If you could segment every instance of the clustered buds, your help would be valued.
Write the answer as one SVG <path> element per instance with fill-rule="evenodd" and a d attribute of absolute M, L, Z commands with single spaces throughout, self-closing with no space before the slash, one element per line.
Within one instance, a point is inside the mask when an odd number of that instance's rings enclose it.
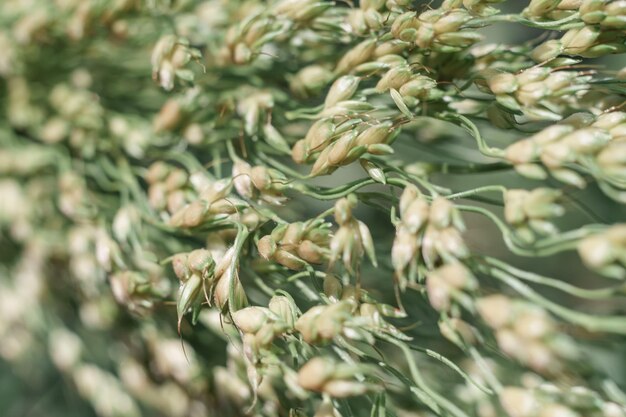
<path fill-rule="evenodd" d="M 205 224 L 209 222 L 228 218 L 233 220 L 237 220 L 241 222 L 252 229 L 256 228 L 261 221 L 261 216 L 256 212 L 248 208 L 247 204 L 239 199 L 229 195 L 232 188 L 232 182 L 227 180 L 211 181 L 207 182 L 201 179 L 194 188 L 200 191 L 194 200 L 178 209 L 169 219 L 169 224 L 176 227 L 187 228 L 192 228 Z"/>
<path fill-rule="evenodd" d="M 249 356 L 248 359 L 254 362 L 258 355 L 259 349 L 268 347 L 276 337 L 292 331 L 296 320 L 297 310 L 292 300 L 285 296 L 274 296 L 270 301 L 268 307 L 260 307 L 256 306 L 246 307 L 233 313 L 232 318 L 234 324 L 241 332 L 243 336 L 244 349 Z"/>
<path fill-rule="evenodd" d="M 596 26 L 584 26 L 581 28 L 571 29 L 564 34 L 560 39 L 549 40 L 538 46 L 532 51 L 531 56 L 536 62 L 541 62 L 548 61 L 560 55 L 571 55 L 592 58 L 626 51 L 625 38 L 622 30 L 602 30 Z"/>
<path fill-rule="evenodd" d="M 261 165 L 253 166 L 242 160 L 238 160 L 234 162 L 232 171 L 233 183 L 239 195 L 250 200 L 258 200 L 275 205 L 281 205 L 286 201 L 286 197 L 281 193 L 284 187 L 287 179 L 280 171 Z"/>
<path fill-rule="evenodd" d="M 368 390 L 368 386 L 364 383 L 358 382 L 353 380 L 354 374 L 359 371 L 358 366 L 345 363 L 338 363 L 331 358 L 327 357 L 315 357 L 302 366 L 299 371 L 297 380 L 299 385 L 306 390 L 323 393 L 336 398 L 342 398 L 364 394 Z"/>
<path fill-rule="evenodd" d="M 364 123 L 359 119 L 353 119 L 344 122 L 336 123 L 330 118 L 322 118 L 311 126 L 304 138 L 295 143 L 292 149 L 292 156 L 295 162 L 300 163 L 315 161 L 309 176 L 314 176 L 330 174 L 339 167 L 355 161 L 367 153 L 378 155 L 391 153 L 393 149 L 388 145 L 395 137 L 396 130 L 392 123 L 388 121 L 372 124 Z"/>
<path fill-rule="evenodd" d="M 231 267 L 234 260 L 234 246 L 225 251 L 198 249 L 188 253 L 176 254 L 172 260 L 172 267 L 180 282 L 177 304 L 179 327 L 182 321 L 182 316 L 192 307 L 195 318 L 198 314 L 201 302 L 204 297 L 209 304 L 214 304 L 223 309 L 230 302 L 234 310 L 248 303 L 238 278 L 237 268 Z M 230 298 L 231 288 L 234 293 L 234 299 Z M 214 259 L 214 254 L 219 257 Z"/>
<path fill-rule="evenodd" d="M 354 272 L 365 253 L 373 265 L 377 265 L 373 240 L 369 229 L 365 223 L 354 218 L 352 212 L 356 205 L 357 200 L 353 194 L 336 202 L 334 210 L 334 216 L 339 228 L 330 241 L 330 264 L 333 265 L 337 260 L 341 260 L 345 268 L 350 272 Z"/>
<path fill-rule="evenodd" d="M 272 233 L 261 238 L 257 244 L 258 251 L 263 258 L 274 261 L 292 270 L 301 270 L 308 264 L 319 264 L 325 262 L 329 257 L 330 231 L 329 224 L 320 219 L 315 219 L 304 222 L 299 222 L 281 225 L 275 228 Z"/>
<path fill-rule="evenodd" d="M 218 53 L 218 59 L 222 65 L 232 64 L 237 65 L 243 65 L 250 64 L 262 51 L 267 44 L 284 35 L 286 31 L 291 31 L 298 24 L 304 25 L 321 15 L 333 4 L 329 2 L 306 0 L 285 0 L 277 3 L 272 8 L 258 10 L 242 22 L 229 28 L 225 35 L 224 44 Z"/>
<path fill-rule="evenodd" d="M 188 81 L 193 81 L 193 73 L 188 69 L 183 68 L 193 59 L 200 59 L 201 55 L 200 51 L 189 46 L 189 42 L 183 38 L 179 38 L 174 35 L 164 35 L 156 44 L 153 50 L 151 59 L 153 79 L 159 83 L 162 88 L 168 91 L 173 89 L 176 77 Z"/>
<path fill-rule="evenodd" d="M 445 263 L 450 263 L 468 256 L 469 252 L 461 236 L 464 226 L 458 211 L 451 202 L 442 197 L 436 197 L 430 205 L 415 186 L 410 185 L 405 187 L 400 200 L 400 220 L 396 226 L 396 236 L 392 248 L 392 261 L 396 274 L 400 278 L 406 277 L 407 271 L 412 280 L 416 273 L 417 264 L 420 253 L 423 260 L 430 269 L 434 268 L 440 259 Z"/>
<path fill-rule="evenodd" d="M 563 359 L 574 359 L 577 354 L 567 336 L 559 333 L 552 318 L 540 307 L 521 300 L 514 300 L 502 295 L 497 294 L 478 299 L 476 303 L 478 312 L 487 325 L 495 331 L 495 335 L 499 348 L 506 354 L 531 368 L 537 372 L 550 375 L 560 371 L 563 367 Z"/>
<path fill-rule="evenodd" d="M 343 331 L 344 323 L 352 317 L 352 313 L 354 306 L 354 300 L 342 300 L 332 304 L 315 306 L 310 309 L 299 318 L 295 326 L 305 342 L 313 344 L 323 344 L 331 341 Z"/>
<path fill-rule="evenodd" d="M 423 12 L 418 16 L 415 12 L 407 12 L 397 17 L 391 26 L 391 34 L 397 39 L 407 42 L 411 42 L 420 48 L 446 52 L 456 52 L 468 47 L 482 39 L 481 35 L 473 31 L 463 29 L 464 24 L 472 19 L 472 15 L 465 9 L 449 7 L 453 2 L 448 2 L 448 8 L 433 9 Z"/>
<path fill-rule="evenodd" d="M 193 306 L 197 308 L 202 295 L 202 291 L 205 287 L 205 283 L 212 285 L 215 269 L 215 262 L 211 256 L 211 252 L 205 249 L 198 249 L 188 253 L 176 254 L 172 260 L 172 264 L 174 271 L 180 282 L 177 304 L 177 310 L 179 322 L 179 328 L 182 317 L 189 308 Z"/>
<path fill-rule="evenodd" d="M 258 13 L 257 15 L 238 25 L 231 27 L 226 34 L 225 41 L 218 54 L 220 62 L 224 65 L 230 64 L 241 65 L 247 64 L 254 60 L 265 43 L 278 35 L 277 31 L 282 26 Z"/>
<path fill-rule="evenodd" d="M 159 211 L 167 210 L 171 215 L 183 207 L 188 202 L 189 177 L 186 171 L 163 162 L 156 162 L 149 167 L 145 177 L 149 186 L 148 191 L 148 199 L 152 208 Z"/>
<path fill-rule="evenodd" d="M 579 18 L 587 25 L 597 25 L 603 29 L 616 30 L 623 30 L 626 26 L 624 19 L 624 13 L 626 6 L 623 1 L 593 0 L 531 0 L 529 5 L 524 11 L 525 15 L 532 18 L 542 18 L 561 19 L 571 15 L 575 12 L 579 12 Z"/>
<path fill-rule="evenodd" d="M 623 181 L 626 176 L 626 112 L 608 112 L 595 118 L 588 114 L 574 114 L 560 123 L 548 127 L 528 138 L 517 142 L 509 146 L 506 151 L 506 158 L 521 175 L 537 179 L 546 178 L 546 168 L 552 176 L 563 182 L 582 188 L 585 184 L 584 178 L 577 172 L 569 167 L 574 166 L 589 173 L 605 184 L 601 189 L 611 197 L 619 201 L 624 199 L 617 190 L 623 189 Z"/>
<path fill-rule="evenodd" d="M 553 217 L 557 217 L 564 214 L 564 208 L 556 201 L 562 196 L 560 191 L 548 188 L 538 188 L 530 191 L 519 189 L 508 189 L 505 193 L 504 197 L 505 209 L 505 220 L 510 224 L 514 226 L 517 234 L 523 239 L 530 242 L 534 240 L 534 232 L 545 235 L 549 235 L 559 233 L 555 226 L 549 219 Z"/>
<path fill-rule="evenodd" d="M 367 0 L 359 2 L 359 8 L 354 8 L 350 10 L 347 17 L 347 21 L 353 32 L 359 35 L 363 35 L 369 32 L 381 29 L 384 25 L 386 19 L 390 17 L 390 12 L 386 11 L 385 0 Z"/>
<path fill-rule="evenodd" d="M 576 109 L 578 105 L 577 101 L 589 87 L 587 83 L 592 77 L 585 73 L 576 71 L 556 70 L 545 67 L 533 67 L 515 74 L 488 69 L 483 72 L 484 80 L 478 81 L 478 86 L 495 95 L 498 104 L 511 112 L 518 113 L 523 112 L 528 118 L 538 120 L 561 120 L 563 113 L 571 113 L 571 108 Z"/>
<path fill-rule="evenodd" d="M 451 9 L 458 8 L 462 6 L 475 15 L 482 16 L 488 16 L 494 14 L 498 12 L 498 10 L 492 7 L 493 4 L 500 3 L 505 0 L 444 0 L 442 5 L 442 9 L 450 10 Z"/>
<path fill-rule="evenodd" d="M 426 289 L 430 303 L 437 311 L 446 311 L 450 309 L 453 300 L 462 304 L 466 304 L 471 303 L 471 297 L 466 293 L 478 289 L 478 281 L 464 265 L 458 262 L 453 262 L 442 266 L 427 273 L 426 280 Z"/>
<path fill-rule="evenodd" d="M 583 0 L 531 0 L 528 6 L 524 9 L 523 14 L 530 18 L 542 18 L 559 19 L 567 17 L 578 10 Z"/>
<path fill-rule="evenodd" d="M 616 224 L 602 232 L 594 234 L 580 241 L 578 248 L 579 255 L 587 267 L 604 275 L 618 279 L 622 279 L 626 278 L 626 224 Z"/>

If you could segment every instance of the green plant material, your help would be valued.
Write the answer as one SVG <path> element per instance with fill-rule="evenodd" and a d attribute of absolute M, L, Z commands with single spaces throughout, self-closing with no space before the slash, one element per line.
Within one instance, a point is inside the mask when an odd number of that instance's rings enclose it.
<path fill-rule="evenodd" d="M 370 0 L 339 2 L 320 0 L 107 0 L 89 1 L 3 0 L 0 9 L 0 415 L 188 416 L 331 417 L 626 417 L 626 81 L 626 2 L 622 0 L 533 0 L 521 3 L 501 0 Z"/>

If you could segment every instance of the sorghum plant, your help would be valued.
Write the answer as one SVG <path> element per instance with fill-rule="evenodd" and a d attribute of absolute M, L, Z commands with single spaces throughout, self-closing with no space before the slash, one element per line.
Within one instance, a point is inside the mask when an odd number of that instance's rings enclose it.
<path fill-rule="evenodd" d="M 0 415 L 97 415 L 101 417 L 171 416 L 358 417 L 626 417 L 626 61 L 626 0 L 593 0 L 354 0 L 3 0 L 0 9 Z"/>

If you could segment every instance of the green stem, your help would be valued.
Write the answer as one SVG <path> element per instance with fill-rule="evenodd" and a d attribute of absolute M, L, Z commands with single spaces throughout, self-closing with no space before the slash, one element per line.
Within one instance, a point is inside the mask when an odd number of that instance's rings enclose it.
<path fill-rule="evenodd" d="M 598 289 L 586 289 L 580 288 L 559 280 L 516 268 L 495 258 L 485 256 L 481 258 L 490 265 L 503 270 L 512 275 L 524 280 L 558 289 L 574 296 L 587 299 L 603 299 L 611 297 L 620 292 L 624 292 L 626 288 L 624 285 L 614 287 Z"/>
<path fill-rule="evenodd" d="M 398 347 L 403 353 L 407 362 L 412 379 L 416 386 L 430 397 L 437 405 L 446 410 L 452 415 L 456 417 L 470 417 L 454 404 L 428 386 L 421 376 L 410 349 L 405 343 L 387 335 L 378 332 L 377 337 L 388 342 Z"/>
<path fill-rule="evenodd" d="M 626 335 L 626 319 L 622 316 L 591 316 L 586 314 L 571 310 L 541 296 L 530 287 L 522 282 L 512 275 L 502 270 L 491 267 L 485 265 L 482 269 L 486 273 L 506 284 L 528 300 L 542 306 L 557 316 L 571 323 L 578 325 L 591 332 L 605 332 Z"/>

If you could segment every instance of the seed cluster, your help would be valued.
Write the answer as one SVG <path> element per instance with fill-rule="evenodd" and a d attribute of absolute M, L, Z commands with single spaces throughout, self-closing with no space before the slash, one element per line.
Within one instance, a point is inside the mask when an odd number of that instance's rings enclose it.
<path fill-rule="evenodd" d="M 434 0 L 368 0 L 343 2 L 324 0 L 151 0 L 3 0 L 0 7 L 0 177 L 0 367 L 12 367 L 0 381 L 20 395 L 0 396 L 7 409 L 61 415 L 204 417 L 215 416 L 294 417 L 625 417 L 626 257 L 626 68 L 626 0 Z M 58 381 L 36 404 L 22 400 L 51 381 Z M 509 28 L 527 30 L 526 40 L 510 44 Z"/>

